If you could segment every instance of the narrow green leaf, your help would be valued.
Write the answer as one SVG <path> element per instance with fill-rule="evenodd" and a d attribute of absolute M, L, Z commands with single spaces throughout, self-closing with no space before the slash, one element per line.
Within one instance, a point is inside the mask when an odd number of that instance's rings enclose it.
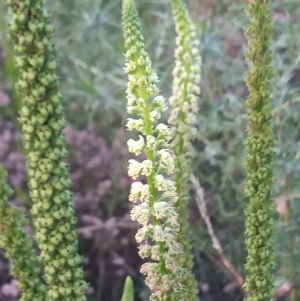
<path fill-rule="evenodd" d="M 123 293 L 121 301 L 133 301 L 134 299 L 134 288 L 132 278 L 129 276 L 127 276 L 125 282 Z"/>

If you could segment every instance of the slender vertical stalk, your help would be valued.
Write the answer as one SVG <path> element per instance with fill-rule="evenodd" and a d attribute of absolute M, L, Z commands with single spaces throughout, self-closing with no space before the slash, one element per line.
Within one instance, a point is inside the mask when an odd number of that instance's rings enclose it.
<path fill-rule="evenodd" d="M 245 142 L 247 151 L 246 168 L 247 179 L 245 189 L 245 193 L 248 198 L 249 202 L 245 212 L 246 218 L 246 247 L 248 255 L 245 268 L 247 273 L 244 286 L 247 294 L 246 301 L 268 301 L 273 300 L 274 292 L 274 285 L 275 261 L 273 241 L 272 237 L 273 233 L 273 222 L 274 208 L 272 200 L 273 168 L 273 135 L 271 105 L 271 91 L 270 82 L 273 72 L 271 66 L 272 56 L 269 48 L 272 36 L 271 11 L 271 1 L 267 0 L 253 0 L 248 2 L 248 13 L 250 20 L 250 24 L 247 30 L 248 48 L 246 55 L 250 62 L 250 69 L 247 76 L 246 81 L 249 91 L 249 96 L 246 103 L 248 116 L 248 120 L 247 137 Z"/>

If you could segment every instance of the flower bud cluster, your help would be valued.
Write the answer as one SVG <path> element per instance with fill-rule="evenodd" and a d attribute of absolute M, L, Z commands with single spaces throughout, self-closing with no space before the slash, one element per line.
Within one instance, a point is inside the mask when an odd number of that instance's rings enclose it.
<path fill-rule="evenodd" d="M 176 134 L 174 144 L 180 145 L 180 140 L 185 139 L 185 148 L 188 149 L 189 141 L 195 136 L 196 130 L 195 128 L 198 111 L 198 99 L 200 92 L 201 66 L 200 45 L 194 25 L 190 18 L 186 7 L 182 0 L 171 0 L 175 23 L 176 35 L 175 66 L 173 70 L 173 93 L 169 100 L 171 107 L 171 115 L 169 119 L 169 123 L 173 127 Z"/>
<path fill-rule="evenodd" d="M 246 172 L 247 178 L 245 188 L 245 193 L 249 201 L 248 205 L 245 212 L 246 222 L 245 232 L 246 236 L 246 249 L 248 254 L 245 268 L 247 272 L 244 287 L 246 291 L 246 301 L 257 301 L 274 300 L 274 287 L 275 261 L 273 239 L 273 218 L 275 209 L 273 205 L 272 198 L 273 166 L 273 148 L 274 140 L 273 136 L 271 102 L 271 90 L 270 81 L 272 77 L 272 71 L 271 67 L 272 57 L 270 46 L 272 35 L 271 12 L 271 1 L 267 0 L 254 0 L 249 2 L 248 7 L 248 14 L 250 22 L 247 32 L 248 46 L 247 57 L 252 65 L 247 75 L 246 81 L 249 92 L 249 96 L 246 103 L 247 108 L 248 130 L 246 141 L 247 156 L 246 161 Z"/>
<path fill-rule="evenodd" d="M 46 287 L 41 282 L 39 278 L 41 272 L 40 263 L 33 247 L 33 241 L 31 237 L 26 234 L 24 228 L 27 223 L 25 218 L 22 212 L 9 203 L 9 197 L 11 196 L 12 192 L 10 188 L 7 184 L 7 174 L 1 166 L 0 169 L 0 247 L 4 249 L 7 256 L 12 262 L 12 273 L 18 280 L 18 286 L 23 293 L 20 301 L 30 301 L 34 300 L 41 301 L 46 301 L 47 299 Z"/>
<path fill-rule="evenodd" d="M 199 47 L 199 43 L 194 25 L 190 18 L 186 7 L 182 0 L 172 0 L 172 9 L 175 23 L 176 35 L 175 66 L 173 72 L 173 92 L 169 102 L 171 106 L 171 115 L 169 120 L 174 136 L 172 143 L 174 152 L 176 156 L 176 167 L 178 191 L 182 191 L 182 197 L 186 200 L 189 192 L 187 187 L 191 171 L 191 160 L 193 156 L 191 141 L 194 138 L 196 130 L 196 116 L 198 113 L 198 97 L 200 93 L 200 85 L 201 59 Z M 183 211 L 186 207 L 186 202 L 181 202 Z M 182 215 L 185 219 L 185 214 Z"/>
<path fill-rule="evenodd" d="M 178 258 L 179 264 L 189 271 L 186 275 L 185 279 L 183 283 L 188 287 L 190 293 L 189 300 L 198 300 L 198 295 L 197 284 L 191 271 L 193 266 L 193 258 L 191 254 L 191 244 L 189 238 L 189 229 L 187 219 L 187 208 L 189 196 L 189 180 L 191 173 L 191 162 L 193 155 L 191 140 L 195 137 L 196 129 L 196 117 L 198 113 L 198 97 L 200 93 L 200 85 L 201 59 L 199 45 L 195 28 L 185 5 L 182 0 L 172 0 L 171 3 L 175 23 L 176 35 L 175 64 L 173 72 L 173 92 L 169 102 L 171 106 L 171 114 L 169 120 L 171 126 L 174 134 L 174 138 L 172 142 L 174 152 L 176 156 L 176 161 L 175 180 L 179 195 L 181 200 L 176 209 L 179 214 L 181 228 L 179 234 L 180 240 L 183 246 L 184 255 Z"/>
<path fill-rule="evenodd" d="M 178 215 L 175 208 L 178 201 L 177 189 L 172 178 L 175 168 L 175 159 L 169 148 L 169 141 L 172 135 L 169 127 L 160 122 L 162 114 L 166 111 L 167 107 L 164 97 L 158 95 L 158 77 L 152 69 L 150 59 L 146 53 L 137 12 L 133 0 L 124 0 L 123 5 L 123 25 L 126 51 L 125 56 L 126 60 L 125 71 L 128 75 L 129 80 L 127 90 L 128 105 L 127 110 L 133 117 L 128 119 L 126 126 L 131 131 L 136 131 L 140 133 L 138 140 L 128 139 L 128 150 L 137 156 L 143 154 L 146 158 L 140 161 L 133 159 L 129 161 L 128 173 L 135 181 L 132 185 L 129 200 L 135 204 L 131 211 L 131 218 L 141 224 L 141 228 L 137 231 L 136 239 L 139 244 L 139 253 L 142 258 L 147 258 L 151 260 L 141 267 L 141 271 L 146 277 L 146 283 L 152 291 L 151 300 L 184 300 L 185 289 L 181 284 L 180 271 L 181 267 L 176 264 L 176 257 L 182 256 L 182 246 L 178 241 L 178 234 L 180 227 L 178 221 Z"/>
<path fill-rule="evenodd" d="M 77 238 L 75 228 L 76 223 L 70 190 L 71 183 L 67 166 L 63 162 L 67 154 L 63 132 L 65 124 L 61 102 L 61 95 L 59 91 L 59 82 L 55 72 L 57 68 L 54 50 L 51 40 L 53 29 L 49 21 L 49 15 L 45 12 L 42 0 L 7 0 L 11 21 L 9 28 L 9 33 L 12 40 L 15 52 L 15 61 L 19 74 L 17 87 L 22 100 L 22 106 L 19 119 L 21 124 L 25 151 L 27 155 L 27 164 L 30 194 L 32 201 L 31 211 L 36 232 L 36 237 L 41 253 L 41 259 L 45 269 L 45 279 L 48 286 L 48 297 L 50 301 L 63 300 L 67 301 L 76 300 L 86 301 L 85 293 L 86 285 L 83 279 L 83 273 L 80 263 L 81 259 L 77 250 Z"/>

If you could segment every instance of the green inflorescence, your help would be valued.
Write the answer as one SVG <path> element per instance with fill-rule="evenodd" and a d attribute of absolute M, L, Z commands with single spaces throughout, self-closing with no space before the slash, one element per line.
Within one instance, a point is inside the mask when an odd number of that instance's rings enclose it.
<path fill-rule="evenodd" d="M 177 204 L 177 209 L 180 224 L 179 239 L 183 246 L 184 254 L 178 259 L 181 266 L 187 270 L 185 282 L 189 289 L 190 295 L 190 300 L 198 300 L 198 291 L 196 281 L 192 273 L 193 259 L 191 252 L 192 247 L 189 237 L 189 227 L 187 219 L 188 214 L 187 210 L 189 197 L 189 181 L 191 173 L 191 164 L 193 156 L 193 148 L 190 141 L 195 137 L 196 129 L 196 123 L 198 111 L 198 96 L 200 93 L 200 83 L 201 61 L 199 42 L 194 25 L 190 18 L 185 4 L 180 0 L 173 0 L 171 1 L 176 30 L 175 66 L 173 72 L 173 94 L 169 101 L 171 105 L 171 114 L 169 121 L 174 137 L 172 143 L 172 147 L 176 158 L 175 161 L 176 166 L 175 171 L 175 181 L 180 200 Z"/>
<path fill-rule="evenodd" d="M 12 191 L 6 182 L 7 178 L 7 172 L 0 166 L 0 247 L 5 250 L 5 255 L 12 261 L 12 273 L 18 280 L 18 286 L 23 293 L 21 299 L 23 301 L 30 301 L 34 300 L 39 301 L 47 301 L 47 295 L 46 288 L 42 283 L 40 279 L 41 273 L 40 263 L 34 250 L 32 237 L 31 237 L 25 233 L 24 228 L 27 224 L 26 220 L 22 212 L 8 202 L 8 200 L 12 193 Z"/>
<path fill-rule="evenodd" d="M 244 286 L 247 294 L 246 301 L 268 301 L 273 300 L 274 290 L 274 253 L 272 237 L 273 233 L 273 220 L 274 210 L 272 200 L 273 164 L 272 160 L 273 154 L 273 137 L 271 103 L 271 92 L 270 81 L 273 73 L 271 68 L 272 56 L 269 48 L 272 36 L 271 11 L 271 1 L 267 0 L 254 0 L 249 2 L 248 7 L 248 13 L 250 20 L 250 24 L 247 31 L 248 45 L 247 57 L 250 61 L 251 67 L 246 79 L 246 81 L 249 91 L 249 97 L 247 101 L 248 119 L 248 135 L 246 141 L 247 154 L 246 165 L 247 179 L 245 189 L 245 193 L 249 200 L 249 203 L 246 209 L 246 247 L 248 255 L 246 265 L 246 270 L 247 274 Z"/>
<path fill-rule="evenodd" d="M 50 23 L 48 14 L 44 8 L 43 0 L 7 0 L 11 20 L 9 28 L 9 32 L 15 51 L 15 63 L 19 73 L 19 77 L 17 85 L 18 92 L 22 100 L 19 119 L 21 124 L 25 151 L 26 152 L 30 194 L 32 201 L 31 212 L 36 233 L 36 239 L 41 252 L 41 261 L 44 267 L 46 282 L 48 286 L 48 300 L 53 301 L 59 300 L 70 301 L 86 301 L 85 293 L 86 285 L 83 279 L 83 272 L 81 266 L 81 258 L 78 254 L 77 235 L 75 229 L 76 223 L 70 190 L 71 182 L 67 165 L 63 162 L 67 154 L 63 132 L 65 124 L 59 89 L 59 83 L 56 73 L 57 67 L 54 48 L 51 42 L 53 28 Z"/>

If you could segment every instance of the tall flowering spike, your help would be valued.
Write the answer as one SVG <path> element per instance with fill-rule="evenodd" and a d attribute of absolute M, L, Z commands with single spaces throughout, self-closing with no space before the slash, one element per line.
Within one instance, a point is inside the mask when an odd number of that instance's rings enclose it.
<path fill-rule="evenodd" d="M 173 72 L 173 94 L 169 101 L 171 105 L 171 114 L 169 121 L 172 128 L 172 132 L 175 133 L 172 145 L 176 157 L 175 180 L 180 199 L 176 206 L 180 219 L 179 219 L 181 227 L 179 232 L 180 238 L 179 238 L 183 245 L 184 255 L 177 259 L 189 272 L 186 276 L 186 282 L 190 291 L 190 300 L 198 300 L 197 293 L 197 284 L 191 272 L 193 265 L 193 258 L 191 254 L 191 244 L 189 238 L 189 229 L 187 219 L 187 208 L 189 196 L 189 179 L 191 175 L 191 163 L 193 156 L 193 149 L 191 143 L 196 131 L 196 116 L 198 112 L 198 104 L 197 99 L 200 92 L 200 87 L 201 59 L 199 47 L 199 43 L 194 25 L 190 18 L 188 11 L 182 0 L 172 0 L 172 9 L 175 21 L 176 35 L 175 66 Z"/>
<path fill-rule="evenodd" d="M 46 287 L 41 283 L 40 278 L 41 270 L 38 258 L 34 250 L 32 238 L 25 233 L 24 228 L 27 223 L 23 213 L 9 203 L 8 200 L 12 192 L 10 188 L 6 183 L 7 179 L 7 175 L 1 166 L 0 168 L 0 247 L 5 250 L 5 255 L 11 260 L 12 266 L 12 273 L 18 280 L 18 285 L 22 293 L 21 301 L 30 301 L 34 300 L 39 301 L 47 301 Z"/>
<path fill-rule="evenodd" d="M 22 100 L 22 107 L 20 113 L 20 122 L 22 127 L 24 146 L 26 152 L 30 194 L 32 201 L 31 211 L 36 232 L 36 237 L 41 253 L 41 258 L 45 271 L 45 279 L 48 286 L 48 300 L 53 301 L 59 300 L 70 301 L 86 301 L 85 293 L 86 285 L 83 279 L 83 271 L 81 267 L 81 258 L 78 254 L 78 247 L 77 236 L 75 228 L 76 222 L 70 190 L 71 183 L 67 166 L 63 161 L 67 154 L 63 132 L 65 124 L 59 89 L 59 82 L 55 72 L 57 68 L 54 48 L 51 42 L 53 30 L 42 0 L 7 0 L 11 20 L 9 31 L 15 51 L 15 61 L 19 74 L 17 87 Z"/>
<path fill-rule="evenodd" d="M 133 0 L 123 0 L 123 24 L 126 55 L 126 61 L 125 70 L 129 78 L 127 93 L 128 103 L 127 110 L 135 118 L 129 118 L 127 124 L 128 130 L 139 132 L 139 138 L 135 140 L 128 140 L 128 150 L 136 155 L 143 154 L 146 158 L 142 161 L 130 159 L 128 170 L 129 176 L 136 180 L 132 185 L 130 193 L 129 200 L 135 204 L 131 212 L 131 218 L 141 224 L 141 228 L 137 231 L 136 239 L 139 244 L 139 253 L 142 258 L 147 258 L 151 261 L 142 265 L 141 271 L 146 277 L 146 283 L 152 291 L 151 300 L 160 301 L 180 301 L 189 299 L 188 287 L 184 286 L 183 281 L 186 270 L 178 264 L 177 258 L 183 255 L 182 245 L 178 241 L 178 233 L 180 228 L 175 207 L 178 201 L 177 190 L 175 184 L 171 179 L 174 173 L 175 163 L 174 157 L 168 149 L 171 136 L 169 127 L 160 122 L 161 115 L 167 108 L 165 100 L 158 92 L 157 84 L 159 79 L 152 69 L 150 60 L 146 52 L 142 35 L 140 29 L 140 24 L 137 11 Z"/>
<path fill-rule="evenodd" d="M 250 24 L 247 31 L 248 45 L 248 51 L 246 55 L 250 62 L 251 66 L 247 76 L 246 81 L 249 91 L 249 97 L 246 104 L 248 112 L 248 133 L 246 141 L 247 155 L 246 164 L 247 182 L 246 180 L 245 193 L 249 200 L 246 210 L 246 247 L 248 255 L 246 265 L 247 276 L 245 282 L 245 289 L 247 293 L 246 301 L 268 301 L 273 300 L 274 268 L 275 262 L 272 238 L 273 232 L 273 220 L 274 210 L 272 201 L 273 163 L 272 165 L 273 149 L 273 136 L 271 106 L 271 93 L 270 80 L 272 77 L 272 70 L 271 66 L 272 56 L 269 48 L 272 35 L 271 14 L 271 1 L 267 0 L 251 0 L 248 5 L 248 13 L 250 20 Z"/>

